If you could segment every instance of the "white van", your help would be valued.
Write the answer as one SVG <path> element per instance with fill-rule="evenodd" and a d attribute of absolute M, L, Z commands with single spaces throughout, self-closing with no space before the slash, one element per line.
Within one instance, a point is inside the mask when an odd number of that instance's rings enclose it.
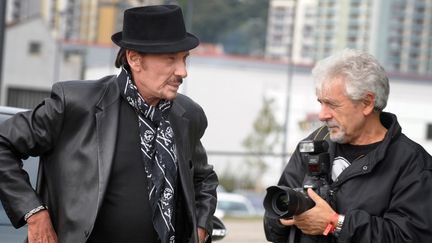
<path fill-rule="evenodd" d="M 222 192 L 218 192 L 217 197 L 217 202 L 216 215 L 220 217 L 224 216 L 245 217 L 255 216 L 258 215 L 249 199 L 242 195 L 233 193 Z"/>

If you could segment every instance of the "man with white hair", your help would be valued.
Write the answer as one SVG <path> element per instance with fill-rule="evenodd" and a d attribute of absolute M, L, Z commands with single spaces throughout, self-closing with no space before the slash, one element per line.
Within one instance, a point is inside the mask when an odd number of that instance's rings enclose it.
<path fill-rule="evenodd" d="M 387 103 L 389 92 L 389 81 L 384 70 L 374 57 L 365 52 L 348 49 L 320 61 L 312 71 L 316 81 L 316 96 L 321 105 L 319 119 L 326 125 L 309 135 L 306 140 L 326 139 L 329 144 L 330 170 L 327 176 L 330 185 L 328 195 L 320 195 L 310 188 L 306 192 L 315 204 L 312 208 L 291 218 L 276 218 L 267 212 L 264 220 L 264 224 L 267 240 L 274 242 L 368 242 L 414 243 L 421 242 L 432 242 L 432 210 L 429 205 L 432 200 L 432 157 L 418 144 L 411 140 L 402 133 L 396 115 L 383 111 Z M 298 188 L 303 186 L 307 171 L 300 150 L 296 148 L 277 185 Z"/>

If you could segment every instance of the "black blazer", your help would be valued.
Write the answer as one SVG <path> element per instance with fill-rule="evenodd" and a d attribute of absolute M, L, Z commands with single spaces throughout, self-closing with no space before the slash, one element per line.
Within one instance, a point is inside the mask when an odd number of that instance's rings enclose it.
<path fill-rule="evenodd" d="M 52 221 L 61 243 L 77 243 L 86 241 L 91 232 L 107 186 L 115 148 L 120 102 L 120 93 L 116 76 L 109 76 L 96 81 L 78 81 L 60 82 L 53 85 L 51 97 L 46 99 L 32 111 L 20 113 L 0 125 L 0 179 L 0 197 L 8 216 L 15 227 L 19 227 L 25 224 L 23 217 L 30 210 L 42 204 L 48 206 Z M 187 242 L 198 242 L 196 230 L 198 226 L 206 228 L 209 233 L 212 229 L 211 218 L 216 206 L 216 189 L 218 180 L 212 166 L 207 163 L 207 156 L 200 140 L 207 126 L 207 119 L 201 107 L 186 96 L 179 94 L 174 102 L 169 119 L 175 132 L 179 169 L 181 190 L 187 209 L 185 223 L 191 226 L 184 234 Z M 28 178 L 22 169 L 20 160 L 29 156 L 40 156 L 42 177 L 38 184 L 38 194 L 31 188 Z"/>

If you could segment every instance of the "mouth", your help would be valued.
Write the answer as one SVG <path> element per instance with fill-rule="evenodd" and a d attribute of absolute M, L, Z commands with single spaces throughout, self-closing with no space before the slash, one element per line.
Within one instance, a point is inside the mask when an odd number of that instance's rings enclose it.
<path fill-rule="evenodd" d="M 340 127 L 338 125 L 332 122 L 326 122 L 326 127 L 327 125 L 328 129 L 337 129 Z"/>
<path fill-rule="evenodd" d="M 328 127 L 329 131 L 332 133 L 336 132 L 339 128 L 334 126 L 332 127 Z"/>
<path fill-rule="evenodd" d="M 177 88 L 179 88 L 179 87 L 183 82 L 182 78 L 176 78 L 172 80 L 167 83 L 167 85 Z"/>
<path fill-rule="evenodd" d="M 168 83 L 167 85 L 173 88 L 178 89 L 179 88 L 181 84 L 179 83 Z"/>

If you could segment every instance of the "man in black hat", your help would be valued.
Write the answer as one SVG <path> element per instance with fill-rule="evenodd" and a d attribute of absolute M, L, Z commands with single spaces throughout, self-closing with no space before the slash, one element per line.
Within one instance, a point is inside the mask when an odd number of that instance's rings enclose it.
<path fill-rule="evenodd" d="M 216 189 L 218 181 L 212 166 L 207 163 L 206 153 L 200 141 L 207 126 L 206 117 L 201 107 L 189 98 L 176 92 L 187 74 L 186 61 L 190 50 L 199 45 L 199 40 L 185 30 L 181 8 L 173 5 L 160 5 L 127 9 L 124 14 L 123 31 L 112 35 L 112 41 L 121 47 L 115 65 L 121 69 L 119 76 L 110 76 L 94 81 L 82 81 L 60 82 L 53 85 L 51 97 L 46 99 L 33 110 L 16 115 L 0 125 L 0 198 L 13 225 L 19 227 L 27 223 L 29 242 L 95 243 L 124 242 L 168 243 L 181 242 L 203 242 L 212 229 L 211 218 L 216 206 Z M 41 169 L 39 173 L 38 192 L 34 192 L 20 164 L 21 159 L 29 156 L 40 156 Z"/>

